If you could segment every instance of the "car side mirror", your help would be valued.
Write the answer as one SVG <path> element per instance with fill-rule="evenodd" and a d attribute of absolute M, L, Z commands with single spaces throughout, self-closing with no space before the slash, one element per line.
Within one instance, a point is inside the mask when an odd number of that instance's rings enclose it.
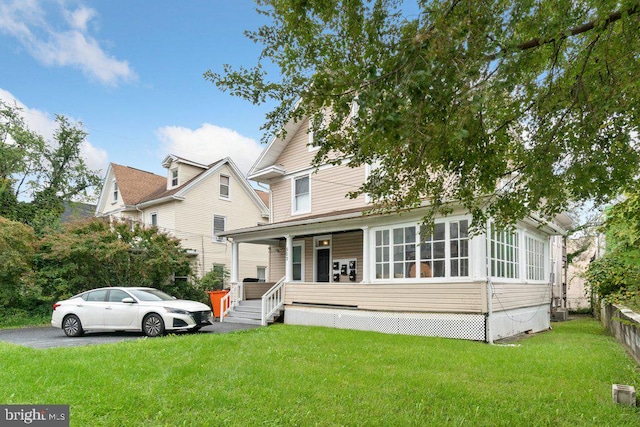
<path fill-rule="evenodd" d="M 130 297 L 125 297 L 127 298 L 123 298 L 122 301 L 123 303 L 127 303 L 131 304 L 135 303 L 135 300 L 134 299 Z"/>

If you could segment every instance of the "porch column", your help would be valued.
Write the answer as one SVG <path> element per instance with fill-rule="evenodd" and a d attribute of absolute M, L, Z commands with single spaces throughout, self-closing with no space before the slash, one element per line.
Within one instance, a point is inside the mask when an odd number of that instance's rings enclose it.
<path fill-rule="evenodd" d="M 293 279 L 292 257 L 293 251 L 293 238 L 289 235 L 285 235 L 286 240 L 285 261 L 285 282 L 291 282 Z"/>
<path fill-rule="evenodd" d="M 369 241 L 369 227 L 367 226 L 362 227 L 363 235 L 362 261 L 362 279 L 361 283 L 370 283 L 370 259 L 369 252 L 370 248 Z"/>
<path fill-rule="evenodd" d="M 238 283 L 239 269 L 239 245 L 237 242 L 233 241 L 231 246 L 232 250 L 231 255 L 231 283 Z"/>

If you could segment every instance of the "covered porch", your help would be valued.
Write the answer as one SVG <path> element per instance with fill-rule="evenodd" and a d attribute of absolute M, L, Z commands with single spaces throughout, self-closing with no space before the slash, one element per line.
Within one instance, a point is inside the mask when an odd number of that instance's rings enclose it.
<path fill-rule="evenodd" d="M 443 270 L 441 277 L 437 277 L 438 264 L 422 262 L 419 256 L 409 254 L 410 248 L 420 247 L 418 240 L 402 246 L 404 264 L 395 272 L 392 253 L 390 272 L 378 266 L 380 256 L 376 233 L 388 225 L 396 227 L 397 218 L 364 215 L 359 211 L 249 228 L 225 233 L 232 243 L 231 289 L 227 304 L 229 310 L 243 301 L 259 297 L 262 301 L 262 324 L 267 324 L 274 311 L 284 311 L 284 323 L 377 331 L 381 332 L 444 337 L 484 341 L 488 342 L 527 331 L 541 331 L 549 328 L 550 284 L 546 281 L 522 284 L 507 280 L 495 281 L 487 274 L 489 249 L 486 235 L 465 238 L 466 263 L 463 275 L 453 276 L 449 263 Z M 270 246 L 270 262 L 266 284 L 243 283 L 238 276 L 237 259 L 243 243 L 258 243 Z M 451 231 L 446 231 L 447 257 L 452 252 Z M 430 270 L 420 272 L 427 263 Z"/>

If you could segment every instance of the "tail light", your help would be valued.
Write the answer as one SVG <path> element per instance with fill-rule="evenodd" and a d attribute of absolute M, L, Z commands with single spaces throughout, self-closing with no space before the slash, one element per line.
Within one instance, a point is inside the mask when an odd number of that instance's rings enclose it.
<path fill-rule="evenodd" d="M 62 305 L 60 303 L 57 303 L 53 304 L 53 310 L 56 310 L 57 306 L 58 307 Z"/>

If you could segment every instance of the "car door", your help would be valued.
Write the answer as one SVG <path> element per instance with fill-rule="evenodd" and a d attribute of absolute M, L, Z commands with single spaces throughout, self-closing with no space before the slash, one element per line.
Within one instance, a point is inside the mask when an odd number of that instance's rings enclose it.
<path fill-rule="evenodd" d="M 135 303 L 125 303 L 121 301 L 125 298 L 133 298 L 125 291 L 118 289 L 111 289 L 107 297 L 108 301 L 105 311 L 105 329 L 140 329 L 141 327 L 137 319 L 138 319 L 139 304 L 134 299 Z"/>
<path fill-rule="evenodd" d="M 80 319 L 81 322 L 84 329 L 102 329 L 104 326 L 104 320 L 106 304 L 106 297 L 109 290 L 101 289 L 100 290 L 90 291 L 77 302 L 74 310 Z"/>

